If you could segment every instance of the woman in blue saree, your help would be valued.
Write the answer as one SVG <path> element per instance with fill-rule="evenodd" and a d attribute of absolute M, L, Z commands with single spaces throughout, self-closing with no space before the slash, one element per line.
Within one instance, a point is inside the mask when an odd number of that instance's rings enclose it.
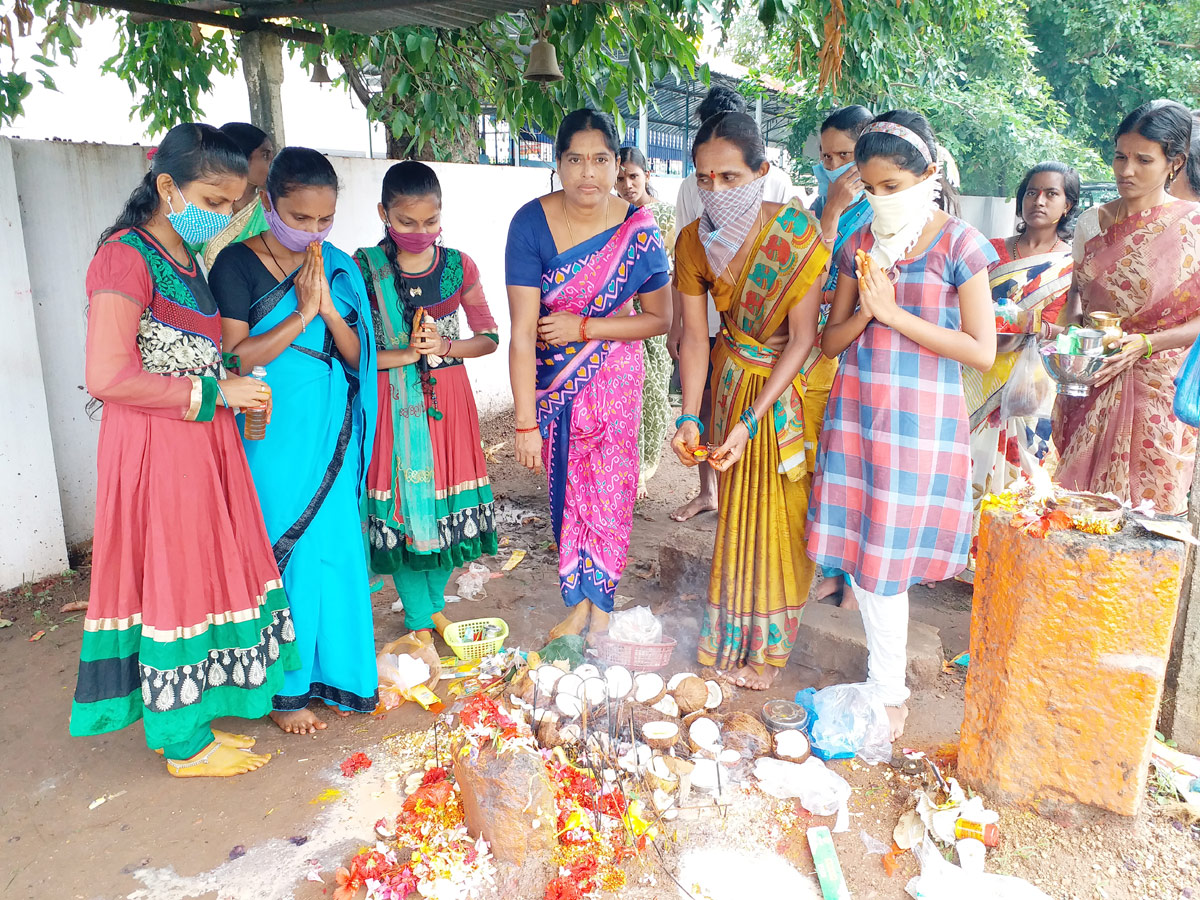
<path fill-rule="evenodd" d="M 619 141 L 611 118 L 587 109 L 568 114 L 557 133 L 556 154 L 562 190 L 531 201 L 511 221 L 506 252 L 506 275 L 513 332 L 509 362 L 516 418 L 516 457 L 524 467 L 547 470 L 552 520 L 560 556 L 560 590 L 570 614 L 550 635 L 605 632 L 628 552 L 639 471 L 638 444 L 642 402 L 643 360 L 638 341 L 667 332 L 669 317 L 668 257 L 651 211 L 637 208 L 611 194 L 617 180 Z M 642 312 L 633 311 L 636 297 Z"/>
<path fill-rule="evenodd" d="M 224 344 L 244 373 L 264 365 L 276 402 L 264 439 L 243 441 L 271 542 L 291 603 L 302 666 L 286 675 L 282 691 L 274 697 L 272 717 L 284 731 L 305 734 L 327 727 L 308 706 L 319 699 L 341 714 L 372 711 L 378 703 L 372 614 L 359 511 L 376 418 L 375 343 L 364 282 L 352 258 L 325 241 L 334 221 L 338 177 L 322 154 L 303 148 L 285 148 L 272 163 L 263 207 L 270 230 L 220 252 L 209 278 L 221 312 Z"/>

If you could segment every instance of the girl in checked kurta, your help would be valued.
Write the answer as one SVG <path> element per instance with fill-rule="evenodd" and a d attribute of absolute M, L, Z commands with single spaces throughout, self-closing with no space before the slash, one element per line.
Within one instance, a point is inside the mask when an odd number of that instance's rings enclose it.
<path fill-rule="evenodd" d="M 1085 398 L 1059 397 L 1054 438 L 1061 455 L 1056 478 L 1065 489 L 1111 493 L 1136 505 L 1149 501 L 1159 512 L 1174 515 L 1186 511 L 1195 458 L 1196 429 L 1181 422 L 1173 413 L 1174 381 L 1189 348 L 1200 333 L 1200 207 L 1189 201 L 1175 199 L 1167 192 L 1176 180 L 1184 178 L 1192 129 L 1190 111 L 1176 102 L 1158 100 L 1141 106 L 1124 119 L 1117 130 L 1113 169 L 1120 199 L 1088 211 L 1078 221 L 1075 240 L 1075 288 L 1064 321 L 1078 323 L 1087 312 L 1118 312 L 1125 332 L 1122 349 L 1107 360 L 1099 382 Z"/>
<path fill-rule="evenodd" d="M 719 473 L 720 507 L 707 611 L 701 630 L 698 659 L 737 685 L 766 690 L 791 653 L 814 571 L 803 547 L 813 453 L 805 448 L 805 377 L 801 370 L 816 342 L 822 277 L 830 253 L 821 239 L 819 223 L 795 200 L 787 204 L 762 201 L 768 162 L 756 121 L 741 112 L 713 116 L 700 127 L 692 151 L 705 213 L 680 233 L 676 250 L 676 284 L 683 301 L 684 332 L 680 353 L 683 403 L 672 446 L 684 465 L 711 464 Z M 699 413 L 708 368 L 707 294 L 712 296 L 723 322 L 714 356 L 712 448 L 705 463 L 697 463 L 703 428 Z"/>
<path fill-rule="evenodd" d="M 246 156 L 249 164 L 247 190 L 234 206 L 234 212 L 228 225 L 203 246 L 200 252 L 206 269 L 210 270 L 220 252 L 231 244 L 246 240 L 267 230 L 268 224 L 264 215 L 260 192 L 265 189 L 266 180 L 275 151 L 271 138 L 260 129 L 250 123 L 232 122 L 221 126 L 221 131 L 233 140 Z"/>
<path fill-rule="evenodd" d="M 432 167 L 408 160 L 391 167 L 385 175 L 378 212 L 386 233 L 378 245 L 357 250 L 355 257 L 366 281 L 376 328 L 378 408 L 375 448 L 367 479 L 369 544 L 372 570 L 392 575 L 404 608 L 407 626 L 425 642 L 452 623 L 443 613 L 445 590 L 453 569 L 498 549 L 492 492 L 482 448 L 478 415 L 464 360 L 490 355 L 498 346 L 498 330 L 484 296 L 478 268 L 467 254 L 441 245 L 442 188 Z M 460 311 L 473 335 L 462 337 Z"/>
<path fill-rule="evenodd" d="M 253 738 L 212 730 L 211 721 L 222 716 L 259 717 L 266 715 L 288 669 L 298 665 L 292 622 L 233 415 L 233 408 L 270 408 L 270 386 L 225 372 L 221 350 L 221 319 L 200 265 L 184 243 L 202 243 L 223 227 L 246 184 L 246 159 L 229 139 L 208 125 L 181 124 L 169 131 L 115 224 L 104 232 L 87 276 L 88 314 L 86 381 L 89 393 L 103 404 L 98 453 L 98 486 L 91 586 L 70 729 L 73 736 L 111 732 L 142 718 L 148 746 L 165 754 L 168 772 L 180 777 L 236 775 L 262 767 L 270 755 L 252 753 Z"/>
<path fill-rule="evenodd" d="M 238 357 L 242 373 L 263 365 L 276 400 L 274 418 L 263 439 L 244 442 L 274 553 L 291 603 L 302 667 L 288 674 L 273 703 L 272 719 L 286 732 L 306 735 L 327 726 L 308 705 L 319 700 L 339 715 L 372 712 L 377 704 L 374 631 L 359 511 L 374 431 L 375 403 L 374 336 L 363 281 L 354 260 L 326 240 L 334 224 L 339 182 L 330 161 L 315 150 L 289 146 L 276 155 L 267 180 L 264 207 L 269 230 L 223 250 L 210 276 L 222 314 L 226 349 Z"/>
<path fill-rule="evenodd" d="M 585 109 L 568 114 L 558 131 L 555 147 L 562 190 L 531 201 L 518 211 L 510 226 L 506 256 L 506 273 L 513 331 L 509 360 L 516 416 L 516 456 L 530 470 L 547 469 L 552 520 L 560 556 L 560 589 L 569 614 L 550 634 L 606 633 L 618 583 L 627 560 L 638 477 L 638 435 L 641 418 L 643 367 L 639 341 L 667 332 L 670 304 L 669 265 L 661 234 L 649 210 L 636 208 L 612 194 L 617 177 L 619 144 L 614 122 L 604 114 Z M 635 297 L 642 312 L 633 311 Z"/>
<path fill-rule="evenodd" d="M 987 268 L 996 257 L 988 241 L 972 227 L 937 208 L 942 187 L 933 135 L 923 116 L 898 109 L 879 117 L 865 129 L 855 147 L 856 166 L 874 212 L 871 224 L 848 240 L 838 259 L 839 281 L 821 345 L 828 356 L 843 355 L 831 392 L 817 460 L 807 551 L 817 564 L 846 572 L 863 618 L 868 647 L 868 684 L 887 709 L 894 739 L 901 734 L 907 714 L 905 681 L 909 586 L 949 578 L 965 568 L 971 537 L 971 466 L 967 412 L 963 397 L 961 366 L 985 370 L 994 363 L 996 339 Z"/>

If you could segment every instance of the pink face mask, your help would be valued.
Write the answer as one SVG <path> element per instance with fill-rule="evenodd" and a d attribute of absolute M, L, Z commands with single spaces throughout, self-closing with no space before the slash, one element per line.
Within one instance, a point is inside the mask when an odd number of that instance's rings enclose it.
<path fill-rule="evenodd" d="M 434 232 L 416 233 L 400 232 L 388 225 L 387 230 L 389 235 L 398 248 L 405 252 L 415 254 L 424 252 L 434 245 L 441 234 L 441 228 Z"/>
<path fill-rule="evenodd" d="M 322 243 L 327 239 L 333 227 L 332 223 L 325 229 L 319 232 L 310 232 L 294 228 L 285 224 L 272 205 L 270 209 L 264 209 L 264 216 L 274 237 L 286 248 L 294 252 L 302 252 L 313 242 Z"/>

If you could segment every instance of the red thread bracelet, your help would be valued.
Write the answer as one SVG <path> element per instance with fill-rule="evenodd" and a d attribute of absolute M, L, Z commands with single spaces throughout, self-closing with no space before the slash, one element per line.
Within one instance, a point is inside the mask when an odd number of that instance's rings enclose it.
<path fill-rule="evenodd" d="M 586 334 L 586 324 L 588 320 L 588 317 L 582 317 L 580 321 L 580 327 L 579 331 L 580 335 L 580 341 L 585 343 L 589 340 Z"/>

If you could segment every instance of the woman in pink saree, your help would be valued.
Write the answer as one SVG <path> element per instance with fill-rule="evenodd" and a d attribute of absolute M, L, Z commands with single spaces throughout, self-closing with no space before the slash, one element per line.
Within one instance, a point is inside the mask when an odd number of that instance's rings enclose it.
<path fill-rule="evenodd" d="M 531 201 L 514 215 L 508 237 L 506 264 L 512 331 L 510 366 L 516 418 L 516 453 L 519 463 L 534 471 L 544 466 L 548 475 L 551 513 L 560 556 L 560 589 L 569 614 L 549 635 L 605 632 L 628 552 L 637 484 L 643 369 L 640 340 L 666 333 L 670 317 L 669 264 L 661 235 L 649 210 L 636 208 L 612 194 L 617 178 L 619 141 L 611 118 L 587 109 L 568 114 L 557 133 L 556 154 L 562 190 Z M 635 296 L 643 311 L 634 313 Z"/>
<path fill-rule="evenodd" d="M 1186 510 L 1196 447 L 1196 431 L 1173 415 L 1174 381 L 1188 349 L 1200 333 L 1200 204 L 1174 199 L 1167 193 L 1173 180 L 1183 174 L 1193 124 L 1188 109 L 1177 103 L 1157 99 L 1130 113 L 1118 128 L 1113 168 L 1121 198 L 1085 213 L 1077 223 L 1075 281 L 1072 299 L 1065 313 L 1065 323 L 1078 322 L 1088 313 L 1103 311 L 1120 314 L 1125 335 L 1121 350 L 1106 361 L 1102 379 L 1087 398 L 1060 398 L 1055 424 L 1055 441 L 1062 454 L 1056 478 L 1065 489 L 1111 493 L 1136 505 L 1149 501 L 1160 513 L 1177 514 Z"/>

